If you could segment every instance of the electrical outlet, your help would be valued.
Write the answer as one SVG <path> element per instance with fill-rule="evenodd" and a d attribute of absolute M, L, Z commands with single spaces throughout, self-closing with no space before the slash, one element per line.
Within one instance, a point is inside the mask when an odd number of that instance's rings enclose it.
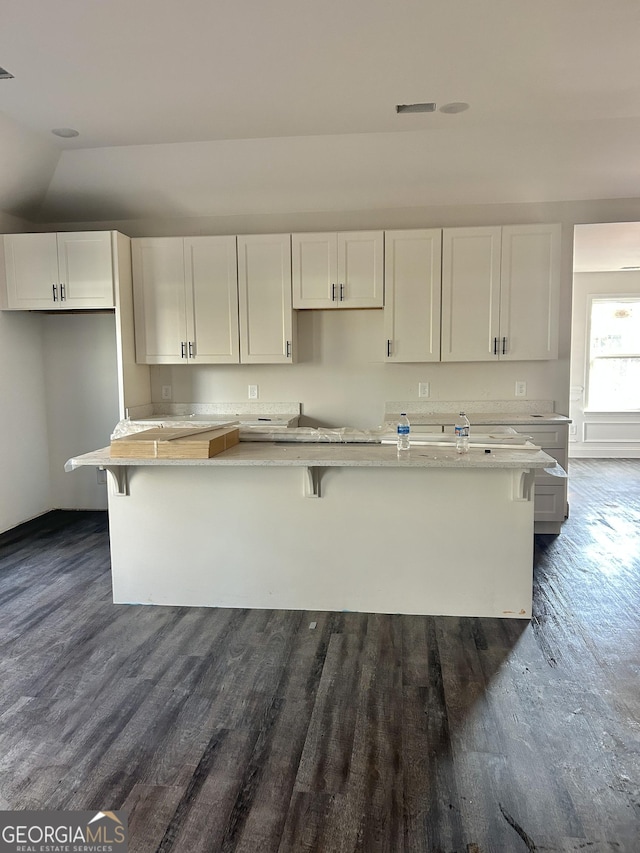
<path fill-rule="evenodd" d="M 161 389 L 161 399 L 164 401 L 170 401 L 172 398 L 172 387 L 169 385 L 163 385 Z"/>
<path fill-rule="evenodd" d="M 429 382 L 420 382 L 418 385 L 418 396 L 421 398 L 428 398 L 430 395 L 430 387 Z"/>
<path fill-rule="evenodd" d="M 515 382 L 515 396 L 522 397 L 526 396 L 526 382 L 521 380 Z"/>
<path fill-rule="evenodd" d="M 248 388 L 248 399 L 258 399 L 259 394 L 258 393 L 258 385 L 249 385 Z"/>

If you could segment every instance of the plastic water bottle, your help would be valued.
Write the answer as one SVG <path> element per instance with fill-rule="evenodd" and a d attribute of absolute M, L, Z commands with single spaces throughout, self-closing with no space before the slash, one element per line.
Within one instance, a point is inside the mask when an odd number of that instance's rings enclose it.
<path fill-rule="evenodd" d="M 405 413 L 401 413 L 397 426 L 397 448 L 398 454 L 407 453 L 410 449 L 410 423 Z"/>
<path fill-rule="evenodd" d="M 469 443 L 470 423 L 464 412 L 460 412 L 455 424 L 456 449 L 458 453 L 467 453 L 469 449 Z"/>

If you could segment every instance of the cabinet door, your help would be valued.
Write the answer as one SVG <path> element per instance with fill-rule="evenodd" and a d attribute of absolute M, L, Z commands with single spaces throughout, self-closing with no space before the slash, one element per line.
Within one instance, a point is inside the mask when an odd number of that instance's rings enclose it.
<path fill-rule="evenodd" d="M 138 363 L 158 364 L 186 363 L 187 353 L 186 306 L 184 272 L 184 239 L 173 238 L 138 238 L 132 240 L 132 255 L 136 349 L 136 359 Z"/>
<path fill-rule="evenodd" d="M 497 344 L 499 336 L 501 237 L 501 227 L 476 227 L 443 229 L 442 282 L 442 338 L 441 361 L 484 361 L 497 359 Z"/>
<path fill-rule="evenodd" d="M 6 305 L 8 309 L 23 310 L 51 310 L 62 307 L 58 268 L 56 233 L 42 233 L 40 234 L 13 234 L 4 236 L 6 284 Z"/>
<path fill-rule="evenodd" d="M 291 363 L 293 359 L 294 335 L 292 301 L 291 256 L 291 238 L 289 234 L 238 237 L 238 260 L 241 363 Z"/>
<path fill-rule="evenodd" d="M 504 226 L 502 230 L 501 295 L 500 304 L 500 357 L 504 360 L 537 360 L 558 358 L 559 277 L 560 265 L 560 225 L 527 225 L 523 226 Z"/>
<path fill-rule="evenodd" d="M 385 232 L 385 290 L 384 323 L 386 343 L 385 356 L 388 362 L 431 362 L 440 360 L 441 257 L 442 229 L 422 229 Z"/>
<path fill-rule="evenodd" d="M 57 251 L 59 275 L 62 299 L 60 307 L 69 309 L 114 308 L 114 288 L 111 232 L 105 231 L 101 232 L 73 232 L 57 234 Z"/>
<path fill-rule="evenodd" d="M 383 307 L 384 301 L 384 232 L 352 232 L 338 233 L 337 238 L 338 264 L 338 297 L 339 307 L 356 308 Z"/>
<path fill-rule="evenodd" d="M 337 234 L 333 233 L 292 234 L 292 259 L 293 305 L 294 309 L 312 309 L 333 308 L 338 306 Z"/>
<path fill-rule="evenodd" d="M 184 258 L 185 262 L 187 337 L 189 358 L 195 363 L 239 363 L 238 293 L 236 243 L 236 237 L 196 237 L 184 239 Z"/>

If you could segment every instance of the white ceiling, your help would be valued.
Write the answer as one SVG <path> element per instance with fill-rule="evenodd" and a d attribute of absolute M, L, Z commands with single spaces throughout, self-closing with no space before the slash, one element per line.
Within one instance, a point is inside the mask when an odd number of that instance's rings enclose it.
<path fill-rule="evenodd" d="M 0 82 L 0 157 L 11 164 L 0 184 L 0 209 L 43 222 L 275 212 L 640 197 L 640 2 L 629 0 L 268 0 L 0 0 L 0 64 L 16 78 Z M 468 101 L 471 109 L 459 114 L 395 115 L 396 103 Z M 53 127 L 76 127 L 78 138 L 61 141 L 49 133 Z M 16 157 L 15 136 L 21 137 L 23 158 Z"/>

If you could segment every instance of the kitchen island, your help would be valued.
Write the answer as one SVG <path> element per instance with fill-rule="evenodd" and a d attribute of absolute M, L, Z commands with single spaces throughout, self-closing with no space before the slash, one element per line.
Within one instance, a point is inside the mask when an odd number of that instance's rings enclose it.
<path fill-rule="evenodd" d="M 70 459 L 66 470 L 92 465 L 109 471 L 109 515 L 114 602 L 223 607 L 322 610 L 527 618 L 531 616 L 533 553 L 533 482 L 536 471 L 554 465 L 554 460 L 536 447 L 497 449 L 474 448 L 460 456 L 452 447 L 413 446 L 407 459 L 399 459 L 393 445 L 243 442 L 217 456 L 205 460 L 112 459 L 108 448 Z"/>

